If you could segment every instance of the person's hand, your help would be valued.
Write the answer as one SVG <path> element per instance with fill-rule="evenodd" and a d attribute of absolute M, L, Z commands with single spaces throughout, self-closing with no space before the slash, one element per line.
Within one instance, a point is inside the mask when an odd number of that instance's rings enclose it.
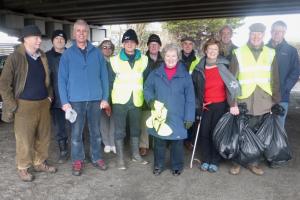
<path fill-rule="evenodd" d="M 283 116 L 285 112 L 284 106 L 283 108 L 280 104 L 276 104 L 272 106 L 271 111 L 272 113 L 276 115 Z"/>
<path fill-rule="evenodd" d="M 100 102 L 100 109 L 105 109 L 109 107 L 109 103 L 107 101 L 103 100 Z"/>
<path fill-rule="evenodd" d="M 239 115 L 239 110 L 238 106 L 232 106 L 234 107 L 230 107 L 230 113 L 233 115 Z"/>
<path fill-rule="evenodd" d="M 62 110 L 66 112 L 67 110 L 72 109 L 72 108 L 71 104 L 67 103 L 68 104 L 65 104 L 62 106 Z"/>
<path fill-rule="evenodd" d="M 154 105 L 155 100 L 151 100 L 148 102 L 148 106 L 149 106 L 151 110 L 155 110 Z"/>
<path fill-rule="evenodd" d="M 190 129 L 192 127 L 193 123 L 194 122 L 186 121 L 185 120 L 184 125 L 186 129 Z"/>

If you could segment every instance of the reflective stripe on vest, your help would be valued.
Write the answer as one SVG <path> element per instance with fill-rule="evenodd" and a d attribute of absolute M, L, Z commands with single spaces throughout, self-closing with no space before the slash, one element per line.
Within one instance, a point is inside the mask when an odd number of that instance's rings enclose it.
<path fill-rule="evenodd" d="M 240 99 L 244 99 L 249 97 L 254 91 L 257 85 L 263 90 L 270 95 L 272 95 L 271 84 L 271 66 L 274 59 L 275 53 L 273 49 L 264 46 L 262 51 L 259 56 L 258 60 L 255 59 L 251 51 L 247 45 L 245 45 L 235 50 L 234 51 L 236 56 L 239 64 L 239 70 L 238 79 L 241 86 L 241 96 L 237 97 Z"/>
<path fill-rule="evenodd" d="M 189 74 L 193 74 L 192 73 L 196 66 L 200 61 L 200 59 L 201 58 L 197 57 L 196 58 L 191 64 L 189 68 Z"/>
<path fill-rule="evenodd" d="M 142 54 L 140 59 L 135 61 L 133 69 L 130 65 L 128 61 L 124 61 L 120 59 L 120 54 L 110 58 L 112 69 L 116 75 L 113 85 L 111 96 L 113 104 L 126 104 L 129 100 L 133 93 L 133 102 L 136 107 L 142 106 L 144 100 L 143 93 L 143 71 L 147 68 L 148 58 Z"/>

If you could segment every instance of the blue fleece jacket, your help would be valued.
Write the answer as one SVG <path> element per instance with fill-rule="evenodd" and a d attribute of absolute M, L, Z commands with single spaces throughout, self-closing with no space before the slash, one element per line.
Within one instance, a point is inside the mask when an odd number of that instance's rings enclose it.
<path fill-rule="evenodd" d="M 74 102 L 108 100 L 109 93 L 109 89 L 108 74 L 107 69 L 106 62 L 102 54 L 99 49 L 95 47 L 89 42 L 87 44 L 87 49 L 86 54 L 83 54 L 74 41 L 73 45 L 64 52 L 60 60 L 59 68 L 58 81 L 58 85 L 59 93 L 62 105 L 67 103 Z"/>
<path fill-rule="evenodd" d="M 296 49 L 290 45 L 284 40 L 279 44 L 275 47 L 276 53 L 276 59 L 278 63 L 279 69 L 280 84 L 281 100 L 283 102 L 289 102 L 289 98 L 291 90 L 298 80 L 299 79 L 300 71 L 299 59 L 298 54 Z M 268 47 L 273 48 L 271 40 L 267 45 Z"/>

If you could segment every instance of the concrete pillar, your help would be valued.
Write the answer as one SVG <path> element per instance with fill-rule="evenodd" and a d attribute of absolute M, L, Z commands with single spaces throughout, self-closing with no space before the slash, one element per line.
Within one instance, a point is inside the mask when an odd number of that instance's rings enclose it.
<path fill-rule="evenodd" d="M 91 42 L 101 42 L 106 36 L 106 30 L 104 29 L 95 28 L 91 28 Z"/>
<path fill-rule="evenodd" d="M 24 26 L 24 17 L 20 15 L 6 14 L 3 17 L 4 25 L 6 28 L 11 29 L 22 29 Z"/>

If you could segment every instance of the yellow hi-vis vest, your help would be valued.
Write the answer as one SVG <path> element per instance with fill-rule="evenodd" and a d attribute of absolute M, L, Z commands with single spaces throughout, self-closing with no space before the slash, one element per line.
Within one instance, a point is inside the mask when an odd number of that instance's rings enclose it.
<path fill-rule="evenodd" d="M 111 96 L 113 104 L 126 104 L 129 100 L 133 93 L 133 102 L 136 107 L 142 106 L 144 100 L 143 91 L 143 71 L 147 68 L 148 58 L 142 54 L 140 59 L 135 61 L 133 69 L 130 65 L 128 61 L 121 60 L 119 54 L 110 58 L 110 62 L 113 70 L 116 75 L 113 85 Z"/>
<path fill-rule="evenodd" d="M 241 86 L 241 96 L 238 97 L 238 99 L 245 99 L 249 97 L 254 91 L 257 85 L 263 90 L 270 95 L 272 95 L 271 84 L 271 66 L 275 55 L 275 51 L 268 47 L 264 46 L 262 51 L 259 56 L 258 60 L 256 60 L 248 46 L 245 45 L 235 50 L 234 51 L 236 56 L 239 64 L 239 70 L 238 79 Z"/>
<path fill-rule="evenodd" d="M 189 68 L 189 74 L 192 74 L 194 69 L 195 69 L 196 65 L 200 62 L 200 58 L 198 57 L 196 57 L 196 58 L 191 64 Z"/>

